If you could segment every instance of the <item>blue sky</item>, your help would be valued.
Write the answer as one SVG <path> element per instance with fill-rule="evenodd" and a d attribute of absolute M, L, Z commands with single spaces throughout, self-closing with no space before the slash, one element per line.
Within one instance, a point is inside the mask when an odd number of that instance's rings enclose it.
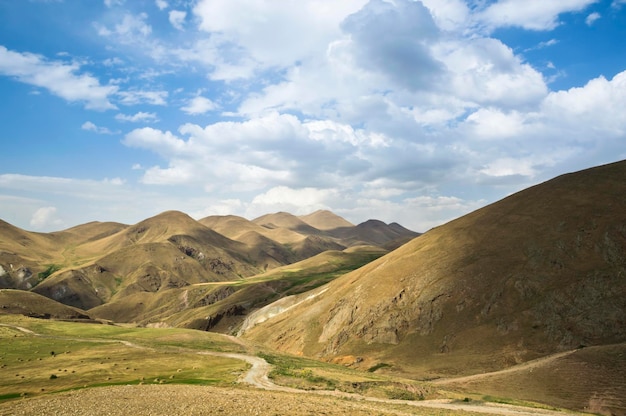
<path fill-rule="evenodd" d="M 277 211 L 305 214 L 327 208 L 355 223 L 375 218 L 423 231 L 560 174 L 626 158 L 626 0 L 421 0 L 88 0 L 0 0 L 0 218 L 27 230 L 56 231 L 90 221 L 115 221 L 131 224 L 171 208 L 195 216 L 234 214 L 250 218 Z"/>

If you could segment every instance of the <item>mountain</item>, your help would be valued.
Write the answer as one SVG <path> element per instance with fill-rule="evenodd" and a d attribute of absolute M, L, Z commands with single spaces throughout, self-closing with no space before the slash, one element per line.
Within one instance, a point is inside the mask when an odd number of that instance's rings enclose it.
<path fill-rule="evenodd" d="M 77 268 L 64 268 L 46 279 L 32 290 L 38 293 L 65 304 L 88 310 L 106 303 L 115 303 L 120 310 L 128 309 L 129 305 L 121 299 L 134 292 L 147 292 L 151 293 L 201 282 L 230 280 L 255 274 L 258 270 L 249 264 L 244 253 L 246 247 L 204 226 L 184 213 L 173 211 L 168 211 L 98 240 L 91 240 L 74 250 L 78 253 L 100 253 L 99 257 Z"/>
<path fill-rule="evenodd" d="M 283 351 L 349 364 L 365 369 L 383 365 L 385 371 L 420 379 L 432 379 L 497 371 L 541 357 L 585 347 L 615 345 L 612 351 L 626 352 L 626 165 L 625 161 L 562 176 L 520 192 L 432 230 L 384 256 L 309 293 L 304 293 L 287 310 L 248 328 L 245 337 Z M 596 394 L 626 397 L 626 382 L 613 393 L 590 390 L 576 402 L 576 408 L 585 409 Z M 624 365 L 615 367 L 597 358 L 609 377 L 623 380 Z M 567 379 L 562 379 L 562 392 L 567 392 Z M 514 397 L 524 397 L 521 389 Z"/>
<path fill-rule="evenodd" d="M 19 314 L 36 318 L 51 319 L 78 320 L 85 322 L 91 319 L 85 311 L 65 305 L 32 292 L 20 290 L 8 289 L 0 289 L 0 314 Z"/>
<path fill-rule="evenodd" d="M 68 306 L 87 311 L 92 317 L 119 322 L 133 322 L 143 325 L 183 326 L 207 330 L 234 331 L 248 313 L 286 295 L 302 292 L 325 283 L 380 256 L 388 251 L 385 247 L 360 247 L 331 235 L 329 230 L 320 230 L 287 213 L 271 214 L 252 221 L 236 216 L 210 216 L 197 221 L 181 211 L 167 211 L 133 225 L 93 222 L 54 233 L 32 233 L 0 221 L 0 287 L 28 290 Z M 319 212 L 309 217 L 318 222 L 323 220 L 327 226 L 350 224 L 341 218 L 329 212 Z M 311 260 L 296 273 L 266 273 L 303 260 Z M 341 252 L 350 246 L 342 256 L 321 256 L 326 252 Z M 257 275 L 263 275 L 261 280 L 250 279 Z M 319 263 L 328 262 L 323 271 Z M 394 233 L 386 243 L 397 237 Z M 414 235 L 408 229 L 404 235 Z"/>
<path fill-rule="evenodd" d="M 356 226 L 330 211 L 319 210 L 311 214 L 298 217 L 285 212 L 269 214 L 257 218 L 251 221 L 235 216 L 209 216 L 198 221 L 203 224 L 237 241 L 244 242 L 255 255 L 259 264 L 263 264 L 270 268 L 306 259 L 328 250 L 339 250 L 361 245 L 372 245 L 391 250 L 420 235 L 395 223 L 388 225 L 378 220 L 370 220 Z"/>
<path fill-rule="evenodd" d="M 268 229 L 275 229 L 280 228 L 294 231 L 304 235 L 315 235 L 322 234 L 320 229 L 318 229 L 308 224 L 301 219 L 291 214 L 284 212 L 278 212 L 280 213 L 267 214 L 253 220 L 252 222 Z"/>
<path fill-rule="evenodd" d="M 372 245 L 384 247 L 393 250 L 421 234 L 409 230 L 396 223 L 388 224 L 378 220 L 369 220 L 355 226 L 349 227 L 340 227 L 328 231 L 329 234 L 351 246 L 360 245 Z"/>
<path fill-rule="evenodd" d="M 298 218 L 307 224 L 319 230 L 327 231 L 339 228 L 353 227 L 353 224 L 341 217 L 327 210 L 319 210 L 307 215 L 299 216 Z"/>

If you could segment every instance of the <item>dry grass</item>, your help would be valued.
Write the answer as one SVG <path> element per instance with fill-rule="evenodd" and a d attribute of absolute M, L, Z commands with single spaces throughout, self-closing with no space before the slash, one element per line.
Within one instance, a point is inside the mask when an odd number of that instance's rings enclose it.
<path fill-rule="evenodd" d="M 25 327 L 42 335 L 36 336 L 11 327 L 0 327 L 0 341 L 3 347 L 0 356 L 0 397 L 30 396 L 79 388 L 117 384 L 168 383 L 227 385 L 235 382 L 248 365 L 238 360 L 208 356 L 199 357 L 196 353 L 207 349 L 241 351 L 240 345 L 217 335 L 186 330 L 133 329 L 102 325 L 36 320 L 7 315 L 0 317 L 0 323 Z"/>
<path fill-rule="evenodd" d="M 501 369 L 536 358 L 583 345 L 603 345 L 626 341 L 626 226 L 626 161 L 558 178 L 526 190 L 433 230 L 373 262 L 330 283 L 324 293 L 256 326 L 244 336 L 282 351 L 329 359 L 347 356 L 359 357 L 352 365 L 365 370 L 381 362 L 391 365 L 382 372 L 420 379 L 466 375 Z M 575 387 L 565 378 L 560 390 L 552 390 L 546 402 L 561 402 Z"/>

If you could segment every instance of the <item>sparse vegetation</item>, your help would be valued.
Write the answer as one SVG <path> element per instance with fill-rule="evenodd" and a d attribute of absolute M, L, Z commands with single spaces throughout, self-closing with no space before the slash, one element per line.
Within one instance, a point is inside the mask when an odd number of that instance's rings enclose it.
<path fill-rule="evenodd" d="M 231 385 L 248 365 L 239 360 L 209 356 L 199 357 L 197 353 L 209 349 L 239 351 L 241 347 L 218 335 L 189 330 L 164 330 L 133 328 L 32 319 L 0 314 L 0 323 L 25 327 L 46 336 L 41 337 L 28 334 L 13 328 L 1 327 L 0 336 L 2 351 L 1 364 L 6 366 L 0 373 L 0 400 L 17 397 L 21 393 L 36 395 L 42 392 L 56 392 L 72 389 L 97 386 L 146 383 L 164 383 L 218 385 Z"/>
<path fill-rule="evenodd" d="M 42 282 L 43 281 L 51 275 L 62 268 L 61 267 L 60 265 L 53 264 L 49 264 L 46 269 L 38 274 L 38 283 Z"/>

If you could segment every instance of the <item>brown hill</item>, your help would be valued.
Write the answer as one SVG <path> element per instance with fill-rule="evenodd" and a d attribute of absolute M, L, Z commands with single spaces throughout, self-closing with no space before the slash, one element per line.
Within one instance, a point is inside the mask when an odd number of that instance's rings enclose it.
<path fill-rule="evenodd" d="M 300 241 L 306 237 L 290 230 L 282 229 L 268 229 L 242 217 L 231 215 L 225 216 L 211 216 L 199 220 L 200 223 L 231 239 L 244 243 L 248 247 L 247 252 L 250 258 L 257 264 L 264 269 L 276 267 L 297 261 L 295 254 L 287 248 L 285 244 L 289 244 Z"/>
<path fill-rule="evenodd" d="M 344 227 L 354 227 L 353 224 L 341 217 L 327 210 L 319 210 L 307 215 L 299 216 L 298 218 L 307 224 L 319 230 L 326 231 Z"/>
<path fill-rule="evenodd" d="M 240 236 L 251 231 L 262 234 L 265 229 L 259 225 L 254 223 L 251 221 L 239 216 L 232 215 L 218 216 L 216 215 L 203 218 L 197 221 L 202 224 L 225 236 L 237 241 Z"/>
<path fill-rule="evenodd" d="M 49 319 L 47 318 L 57 319 L 86 320 L 90 319 L 88 313 L 82 310 L 68 306 L 34 293 L 22 290 L 0 289 L 0 314 L 19 314 L 32 317 Z"/>
<path fill-rule="evenodd" d="M 125 227 L 124 225 L 115 223 L 90 223 L 59 232 L 45 234 L 25 231 L 0 220 L 0 288 L 14 288 L 27 290 L 35 286 L 50 274 L 60 268 L 60 264 L 76 260 L 74 251 L 75 247 L 86 242 L 114 233 Z"/>
<path fill-rule="evenodd" d="M 621 416 L 626 415 L 624 400 L 626 396 L 626 378 L 623 373 L 626 366 L 626 344 L 616 344 L 583 348 L 556 354 L 515 366 L 502 371 L 471 376 L 435 381 L 436 385 L 470 394 L 478 392 L 493 397 L 514 397 L 521 400 L 547 403 L 562 408 L 573 409 L 598 414 Z"/>
<path fill-rule="evenodd" d="M 308 224 L 299 218 L 291 214 L 284 212 L 278 212 L 280 213 L 267 214 L 252 220 L 255 223 L 269 229 L 282 228 L 294 231 L 304 235 L 316 235 L 321 234 L 320 230 Z"/>
<path fill-rule="evenodd" d="M 168 211 L 98 240 L 91 240 L 75 250 L 85 255 L 101 251 L 101 257 L 78 268 L 70 267 L 58 271 L 32 290 L 63 303 L 84 309 L 90 309 L 105 303 L 117 300 L 135 292 L 156 292 L 200 282 L 231 280 L 255 274 L 259 271 L 247 261 L 245 253 L 246 247 L 241 243 L 229 239 L 203 225 L 181 212 Z M 122 301 L 117 308 L 127 309 Z"/>
<path fill-rule="evenodd" d="M 324 257 L 313 257 L 330 250 L 341 250 L 346 247 L 341 241 L 289 214 L 281 213 L 264 217 L 274 222 L 261 225 L 238 216 L 213 216 L 197 221 L 182 212 L 167 211 L 133 225 L 93 222 L 50 234 L 32 233 L 0 221 L 0 287 L 27 289 L 69 306 L 87 310 L 95 317 L 120 322 L 135 322 L 143 325 L 152 324 L 176 325 L 223 331 L 233 331 L 249 312 L 285 295 L 301 292 L 325 283 L 380 256 L 385 249 L 354 250 L 346 255 L 351 261 L 331 262 L 323 270 L 317 265 Z M 249 282 L 245 281 L 254 275 L 310 258 L 309 269 L 287 276 L 277 274 L 270 278 Z M 348 223 L 332 213 L 318 213 L 310 218 L 327 218 L 327 225 Z"/>
<path fill-rule="evenodd" d="M 283 212 L 265 215 L 252 221 L 236 216 L 211 216 L 200 220 L 201 223 L 231 238 L 246 244 L 257 262 L 267 268 L 276 267 L 305 259 L 328 250 L 341 250 L 351 246 L 374 245 L 388 249 L 394 249 L 419 235 L 395 223 L 388 225 L 380 221 L 372 220 L 356 226 L 329 211 L 320 210 L 308 215 L 299 217 Z"/>
<path fill-rule="evenodd" d="M 396 223 L 388 224 L 378 220 L 369 220 L 355 226 L 349 227 L 342 227 L 327 231 L 334 237 L 339 239 L 346 244 L 351 246 L 356 245 L 372 245 L 384 247 L 390 250 L 394 249 L 420 235 L 420 233 L 414 232 L 403 227 Z"/>
<path fill-rule="evenodd" d="M 366 368 L 382 363 L 391 371 L 418 378 L 431 378 L 493 371 L 549 354 L 579 347 L 626 342 L 626 162 L 620 162 L 560 177 L 518 193 L 426 233 L 385 256 L 330 283 L 327 290 L 250 329 L 245 336 L 284 351 L 332 360 L 352 361 L 358 366 Z"/>

